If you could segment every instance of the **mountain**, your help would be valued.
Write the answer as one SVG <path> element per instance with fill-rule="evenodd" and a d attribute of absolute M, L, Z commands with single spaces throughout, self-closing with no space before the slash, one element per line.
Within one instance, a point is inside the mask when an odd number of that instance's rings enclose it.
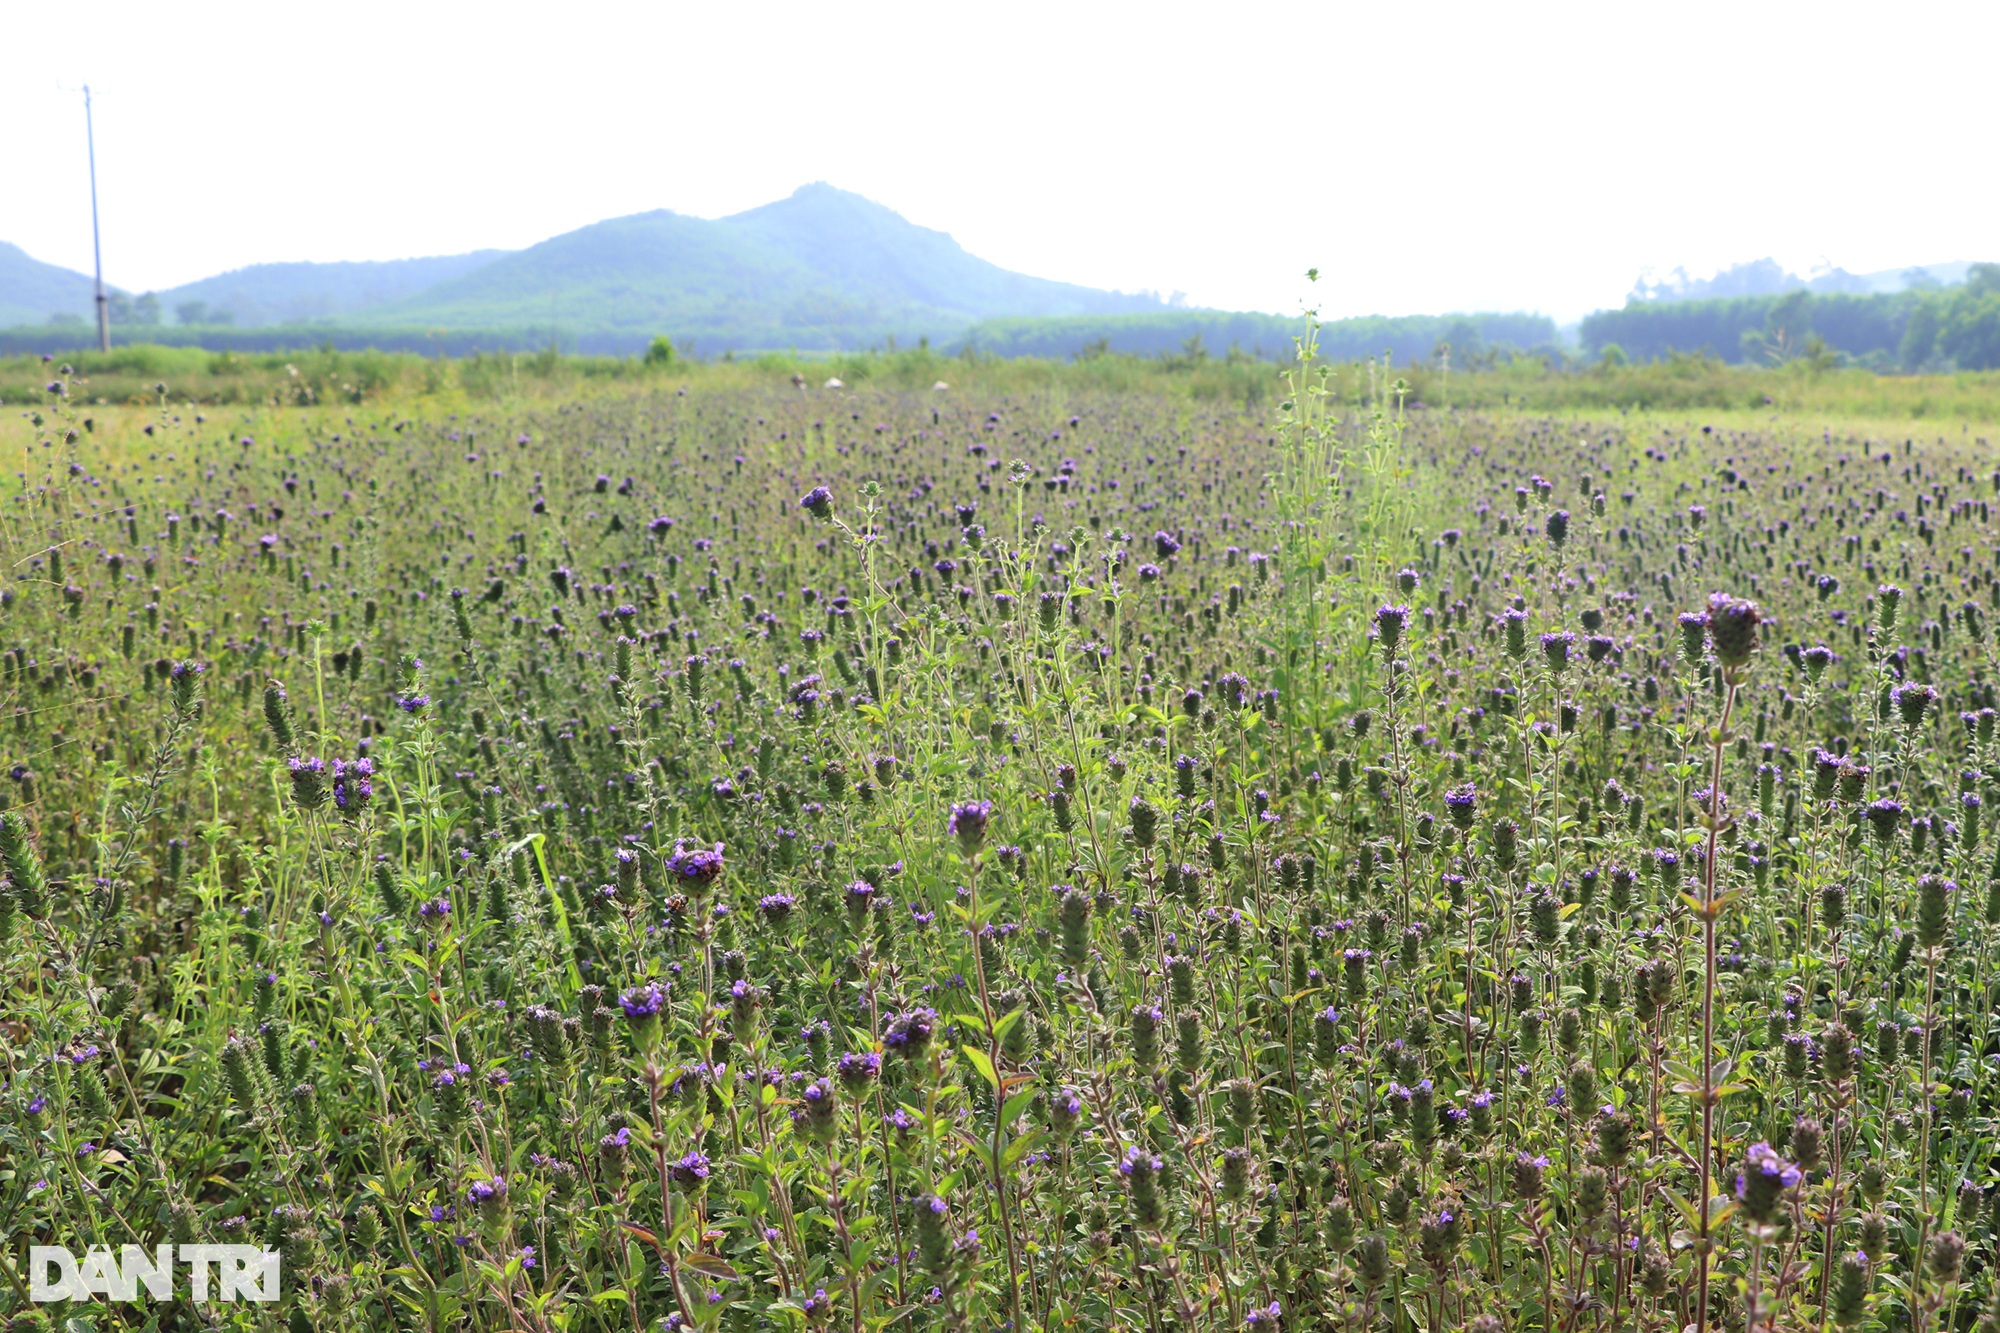
<path fill-rule="evenodd" d="M 377 306 L 466 273 L 509 253 L 493 249 L 460 255 L 379 262 L 273 263 L 255 265 L 139 297 L 147 314 L 135 314 L 129 294 L 111 287 L 113 326 L 138 325 L 144 317 L 180 324 L 260 326 L 318 321 Z M 0 241 L 0 327 L 45 325 L 52 317 L 72 317 L 94 325 L 94 284 L 91 277 L 33 259 L 17 247 Z"/>
<path fill-rule="evenodd" d="M 1850 294 L 1854 295 L 1887 294 L 1915 290 L 1927 290 L 1963 284 L 1974 265 L 1972 261 L 1956 261 L 1859 274 L 1852 274 L 1837 268 L 1820 273 L 1804 281 L 1806 290 L 1819 294 Z"/>
<path fill-rule="evenodd" d="M 1298 322 L 1273 316 L 1180 307 L 1152 295 L 1109 292 L 1022 275 L 971 255 L 947 233 L 919 226 L 861 196 L 817 181 L 780 200 L 712 221 L 659 210 L 598 222 L 521 249 L 381 262 L 259 264 L 136 298 L 114 290 L 110 310 L 114 341 L 157 341 L 251 350 L 329 343 L 457 354 L 559 346 L 581 352 L 631 354 L 662 333 L 696 356 L 760 349 L 834 350 L 929 339 L 1009 355 L 1091 355 L 1105 350 L 1150 355 L 1285 355 Z M 1812 332 L 1852 358 L 1911 359 L 1903 331 L 1925 292 L 1963 290 L 1969 265 L 1956 263 L 1859 274 L 1833 269 L 1802 278 L 1768 257 L 1697 280 L 1679 268 L 1662 280 L 1642 279 L 1625 308 L 1587 317 L 1578 334 L 1593 354 L 1614 342 L 1635 359 L 1706 346 L 1729 358 L 1763 358 Z M 1322 351 L 1335 358 L 1391 354 L 1398 362 L 1428 358 L 1444 343 L 1458 367 L 1510 348 L 1551 347 L 1559 335 L 1541 316 L 1488 314 L 1352 319 L 1322 330 Z M 91 332 L 92 281 L 0 243 L 0 327 L 7 345 L 77 345 Z M 1938 356 L 1958 357 L 1937 333 Z"/>
<path fill-rule="evenodd" d="M 871 293 L 886 303 L 939 311 L 961 319 L 1015 316 L 1101 315 L 1158 309 L 1163 304 L 1156 297 L 1104 291 L 1017 274 L 969 254 L 946 233 L 913 225 L 888 208 L 821 182 L 804 186 L 788 198 L 722 219 L 718 225 L 788 255 L 840 290 Z"/>
<path fill-rule="evenodd" d="M 367 323 L 382 327 L 414 326 L 536 332 L 545 343 L 554 332 L 615 331 L 631 335 L 737 334 L 772 319 L 771 312 L 813 285 L 813 274 L 785 256 L 745 244 L 715 223 L 660 210 L 596 223 L 516 252 L 469 274 L 367 312 Z"/>
<path fill-rule="evenodd" d="M 1656 282 L 1642 276 L 1629 298 L 1630 302 L 1671 302 L 1780 295 L 1794 290 L 1819 294 L 1872 295 L 1956 285 L 1965 281 L 1970 265 L 1969 260 L 1858 274 L 1834 267 L 1807 278 L 1789 272 L 1773 258 L 1768 257 L 1731 266 L 1706 279 L 1694 279 L 1681 267 Z"/>
<path fill-rule="evenodd" d="M 177 323 L 258 326 L 329 319 L 388 303 L 469 273 L 510 253 L 502 250 L 483 250 L 459 255 L 386 261 L 265 263 L 234 270 L 157 293 L 160 305 Z"/>
<path fill-rule="evenodd" d="M 710 222 L 661 210 L 593 224 L 496 260 L 474 272 L 364 313 L 370 326 L 539 331 L 540 337 L 666 334 L 709 350 L 750 347 L 851 347 L 895 337 L 953 337 L 977 320 L 999 316 L 1052 316 L 1133 312 L 1163 308 L 1157 297 L 1107 292 L 1015 274 L 969 254 L 947 234 L 913 225 L 885 206 L 817 182 L 780 201 Z"/>
<path fill-rule="evenodd" d="M 957 338 L 976 322 L 990 318 L 1105 316 L 1167 309 L 1157 297 L 1108 292 L 1016 274 L 969 254 L 947 234 L 912 224 L 889 208 L 821 182 L 803 186 L 788 198 L 713 221 L 658 210 L 600 222 L 513 252 L 488 250 L 453 256 L 365 263 L 276 263 L 251 266 L 113 305 L 112 321 L 162 337 L 175 324 L 194 326 L 175 340 L 226 324 L 342 341 L 466 340 L 493 349 L 560 343 L 578 350 L 632 352 L 661 332 L 705 352 L 757 348 L 848 349 L 894 339 Z M 53 312 L 91 313 L 90 280 L 33 260 L 13 246 L 0 246 L 0 325 L 42 325 Z"/>
<path fill-rule="evenodd" d="M 0 241 L 0 327 L 44 325 L 54 316 L 67 316 L 94 325 L 94 282 L 91 277 L 34 259 L 16 246 Z"/>

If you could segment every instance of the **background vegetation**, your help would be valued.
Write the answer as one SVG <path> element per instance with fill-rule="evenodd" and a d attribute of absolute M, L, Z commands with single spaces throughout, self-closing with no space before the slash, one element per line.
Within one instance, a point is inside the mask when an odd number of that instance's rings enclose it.
<path fill-rule="evenodd" d="M 1205 345 L 1158 356 L 1103 354 L 1072 358 L 1002 357 L 925 348 L 826 355 L 777 354 L 699 361 L 674 352 L 670 344 L 640 357 L 580 357 L 549 352 L 477 354 L 454 359 L 375 351 L 216 352 L 145 344 L 63 355 L 0 357 L 0 402 L 25 407 L 47 401 L 47 386 L 64 364 L 74 370 L 74 400 L 81 405 L 282 406 L 404 404 L 429 412 L 460 405 L 549 400 L 580 392 L 647 393 L 662 389 L 777 388 L 805 395 L 821 394 L 826 380 L 897 391 L 929 391 L 941 381 L 950 393 L 1022 392 L 1031 389 L 1152 393 L 1167 397 L 1265 407 L 1282 399 L 1284 366 L 1245 355 L 1215 354 Z M 1967 372 L 1888 376 L 1805 357 L 1776 366 L 1734 366 L 1715 358 L 1675 354 L 1657 362 L 1577 366 L 1552 358 L 1491 351 L 1395 368 L 1368 361 L 1319 361 L 1342 402 L 1369 402 L 1400 378 L 1405 406 L 1415 410 L 1509 409 L 1638 412 L 1797 413 L 1839 420 L 1923 421 L 1953 428 L 2000 418 L 2000 374 Z"/>
<path fill-rule="evenodd" d="M 2000 369 L 2000 265 L 1974 264 L 1963 285 L 1874 295 L 1817 294 L 1801 290 L 1777 295 L 1666 302 L 1636 301 L 1621 309 L 1596 312 L 1584 319 L 1579 333 L 1587 356 L 1594 358 L 1653 360 L 1700 351 L 1731 362 L 1766 364 L 1802 358 L 1841 359 L 1875 369 L 1917 371 L 1951 364 L 1965 370 Z"/>
<path fill-rule="evenodd" d="M 1151 313 L 1056 319 L 1010 318 L 987 320 L 973 326 L 965 338 L 979 352 L 1008 357 L 1083 358 L 1107 354 L 1168 357 L 1219 356 L 1248 357 L 1281 365 L 1290 361 L 1301 323 L 1297 318 L 1211 311 L 1164 311 Z M 1435 360 L 1443 344 L 1461 366 L 1474 366 L 1491 355 L 1537 351 L 1558 358 L 1555 322 L 1541 315 L 1480 315 L 1369 317 L 1329 321 L 1320 327 L 1319 354 L 1329 361 L 1360 361 L 1387 356 L 1398 366 Z"/>

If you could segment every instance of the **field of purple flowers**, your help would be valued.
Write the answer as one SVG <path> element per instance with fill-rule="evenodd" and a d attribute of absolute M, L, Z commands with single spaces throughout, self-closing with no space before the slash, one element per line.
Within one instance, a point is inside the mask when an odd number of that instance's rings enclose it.
<path fill-rule="evenodd" d="M 1342 400 L 1311 374 L 1256 410 L 1129 394 L 647 389 L 451 415 L 367 404 L 279 411 L 79 408 L 60 375 L 32 419 L 12 423 L 0 618 L 0 866 L 0 1302 L 17 1328 L 523 1329 L 1382 1329 L 1398 1333 L 2000 1329 L 1994 1286 L 2000 883 L 1985 804 L 2000 801 L 1994 459 L 1936 436 L 1426 411 Z M 284 1255 L 283 1306 L 30 1305 L 25 1247 L 259 1240 Z"/>

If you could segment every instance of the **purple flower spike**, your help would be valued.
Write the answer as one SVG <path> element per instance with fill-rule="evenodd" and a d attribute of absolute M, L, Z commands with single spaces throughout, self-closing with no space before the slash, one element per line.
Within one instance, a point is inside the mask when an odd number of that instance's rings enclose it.
<path fill-rule="evenodd" d="M 976 852 L 983 843 L 994 808 L 994 803 L 985 799 L 952 804 L 946 830 L 957 837 L 965 854 L 969 856 Z"/>
<path fill-rule="evenodd" d="M 648 983 L 647 985 L 630 990 L 620 996 L 620 1003 L 627 1018 L 635 1022 L 657 1018 L 662 1009 L 665 997 L 664 989 L 657 983 Z"/>

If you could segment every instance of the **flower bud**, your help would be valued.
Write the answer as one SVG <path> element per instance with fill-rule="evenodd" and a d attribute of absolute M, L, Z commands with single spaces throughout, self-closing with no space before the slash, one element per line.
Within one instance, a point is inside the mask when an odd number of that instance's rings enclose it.
<path fill-rule="evenodd" d="M 1345 1196 L 1337 1196 L 1328 1203 L 1325 1233 L 1328 1246 L 1336 1252 L 1344 1252 L 1353 1242 L 1355 1221 L 1351 1206 Z"/>
<path fill-rule="evenodd" d="M 1707 635 L 1707 617 L 1700 612 L 1687 612 L 1679 614 L 1677 622 L 1681 641 L 1681 655 L 1686 666 L 1691 669 L 1698 667 L 1702 661 Z"/>
<path fill-rule="evenodd" d="M 1897 585 L 1886 584 L 1878 587 L 1876 595 L 1878 614 L 1878 623 L 1883 632 L 1893 632 L 1896 626 L 1902 590 Z"/>
<path fill-rule="evenodd" d="M 1612 1167 L 1622 1166 L 1628 1159 L 1632 1148 L 1634 1122 L 1630 1116 L 1623 1113 L 1614 1112 L 1599 1116 L 1596 1127 L 1599 1151 L 1605 1162 Z"/>
<path fill-rule="evenodd" d="M 1371 1234 L 1363 1238 L 1355 1255 L 1355 1270 L 1357 1279 L 1366 1290 L 1373 1291 L 1388 1282 L 1391 1271 L 1391 1258 L 1386 1238 L 1379 1234 Z"/>
<path fill-rule="evenodd" d="M 1608 1178 L 1604 1169 L 1594 1166 L 1586 1166 L 1577 1173 L 1574 1184 L 1574 1201 L 1579 1213 L 1586 1219 L 1594 1219 L 1602 1214 L 1608 1204 Z"/>
<path fill-rule="evenodd" d="M 1933 949 L 1943 946 L 1949 939 L 1952 902 L 1957 888 L 1956 883 L 1937 874 L 1925 874 L 1917 882 L 1917 909 L 1916 936 L 1919 947 Z"/>
<path fill-rule="evenodd" d="M 1178 1070 L 1191 1075 L 1201 1071 L 1206 1062 L 1205 1045 L 1199 1019 L 1194 1013 L 1183 1013 L 1177 1021 L 1175 1062 Z"/>
<path fill-rule="evenodd" d="M 1135 1065 L 1142 1071 L 1151 1071 L 1156 1068 L 1159 1060 L 1159 1026 L 1164 1016 L 1161 1010 L 1155 1006 L 1141 1003 L 1130 1010 L 1128 1031 L 1131 1051 Z"/>
<path fill-rule="evenodd" d="M 1866 1312 L 1866 1301 L 1872 1282 L 1872 1267 L 1866 1252 L 1855 1252 L 1842 1257 L 1835 1276 L 1830 1304 L 1833 1321 L 1842 1328 L 1850 1328 L 1860 1323 Z"/>
<path fill-rule="evenodd" d="M 1221 1156 L 1219 1180 L 1219 1193 L 1223 1199 L 1232 1203 L 1241 1201 L 1249 1190 L 1251 1158 L 1248 1150 L 1238 1147 L 1225 1148 Z"/>
<path fill-rule="evenodd" d="M 1255 1080 L 1240 1077 L 1225 1084 L 1227 1118 L 1230 1123 L 1241 1132 L 1248 1134 L 1256 1125 L 1258 1116 Z"/>
<path fill-rule="evenodd" d="M 1142 796 L 1133 796 L 1128 808 L 1131 838 L 1134 846 L 1144 849 L 1153 847 L 1158 825 L 1159 815 L 1158 809 Z"/>
<path fill-rule="evenodd" d="M 1940 1285 L 1951 1285 L 1960 1279 L 1967 1243 L 1957 1231 L 1944 1231 L 1932 1240 L 1927 1261 L 1929 1271 L 1933 1279 Z"/>
<path fill-rule="evenodd" d="M 1851 1031 L 1840 1023 L 1833 1023 L 1825 1029 L 1820 1040 L 1820 1068 L 1825 1077 L 1836 1085 L 1853 1076 L 1855 1051 Z"/>
<path fill-rule="evenodd" d="M 1512 1187 L 1516 1197 L 1525 1202 L 1539 1198 L 1543 1189 L 1545 1172 L 1550 1163 L 1546 1156 L 1531 1156 L 1525 1153 L 1516 1153 L 1511 1166 Z"/>
<path fill-rule="evenodd" d="M 1709 640 L 1718 661 L 1726 668 L 1739 667 L 1747 663 L 1758 644 L 1758 627 L 1762 614 L 1754 602 L 1729 596 L 1719 592 L 1711 596 L 1706 618 Z"/>

